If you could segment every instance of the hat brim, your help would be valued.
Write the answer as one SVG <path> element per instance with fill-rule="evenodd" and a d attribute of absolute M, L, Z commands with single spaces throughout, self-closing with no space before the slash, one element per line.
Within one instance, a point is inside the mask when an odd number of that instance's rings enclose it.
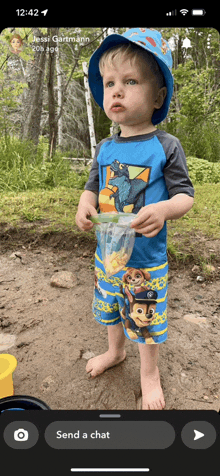
<path fill-rule="evenodd" d="M 141 299 L 137 298 L 135 299 L 135 303 L 140 303 L 140 304 L 144 303 L 148 303 L 157 304 L 157 300 L 155 299 L 143 299 L 145 298 Z"/>
<path fill-rule="evenodd" d="M 90 60 L 88 71 L 88 75 L 89 85 L 92 92 L 94 98 L 98 105 L 104 110 L 103 103 L 104 92 L 103 89 L 103 81 L 99 69 L 99 63 L 100 59 L 104 52 L 111 48 L 121 44 L 126 44 L 130 43 L 132 44 L 134 43 L 121 35 L 117 34 L 112 34 L 105 38 L 98 49 L 94 52 Z M 153 55 L 155 59 L 159 65 L 164 76 L 165 82 L 167 89 L 167 94 L 162 107 L 158 110 L 155 110 L 152 118 L 152 122 L 154 125 L 158 124 L 164 120 L 167 115 L 168 111 L 173 92 L 173 77 L 171 72 L 167 66 L 157 56 Z M 153 54 L 149 47 L 142 48 L 148 51 Z"/>

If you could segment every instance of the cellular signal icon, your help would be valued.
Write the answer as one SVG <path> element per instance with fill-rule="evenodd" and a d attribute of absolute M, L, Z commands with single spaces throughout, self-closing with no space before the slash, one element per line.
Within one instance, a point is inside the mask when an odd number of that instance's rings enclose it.
<path fill-rule="evenodd" d="M 177 14 L 177 10 L 173 10 L 171 11 L 166 13 L 166 16 L 176 16 Z"/>

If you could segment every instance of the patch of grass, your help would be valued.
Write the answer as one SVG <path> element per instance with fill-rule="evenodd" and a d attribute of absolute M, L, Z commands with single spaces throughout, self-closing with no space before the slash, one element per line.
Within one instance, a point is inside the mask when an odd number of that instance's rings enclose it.
<path fill-rule="evenodd" d="M 47 141 L 41 137 L 37 147 L 30 141 L 21 141 L 16 137 L 7 136 L 0 139 L 0 192 L 6 193 L 11 192 L 16 193 L 31 190 L 41 189 L 42 190 L 51 190 L 57 187 L 75 188 L 80 190 L 85 184 L 88 179 L 89 171 L 89 167 L 82 167 L 79 174 L 77 168 L 71 167 L 71 162 L 67 160 L 63 160 L 63 153 L 57 150 L 52 160 L 50 160 L 47 155 L 49 148 Z"/>
<path fill-rule="evenodd" d="M 50 190 L 39 190 L 22 192 L 16 193 L 10 192 L 6 194 L 2 193 L 0 195 L 0 222 L 6 222 L 14 226 L 19 225 L 20 220 L 26 220 L 29 222 L 34 222 L 37 220 L 48 220 L 48 228 L 58 229 L 60 226 L 64 226 L 68 231 L 72 230 L 75 225 L 75 217 L 80 196 L 82 192 L 79 190 L 61 187 Z"/>
<path fill-rule="evenodd" d="M 220 258 L 217 254 L 212 252 L 206 244 L 207 240 L 220 240 L 220 189 L 219 184 L 195 184 L 195 195 L 194 204 L 191 210 L 183 217 L 175 221 L 168 222 L 168 249 L 169 255 L 176 259 L 176 261 L 185 263 L 190 261 L 199 264 L 202 269 L 208 264 L 216 263 Z"/>
<path fill-rule="evenodd" d="M 191 210 L 183 217 L 175 221 L 169 222 L 169 231 L 171 238 L 175 232 L 186 238 L 190 232 L 198 231 L 210 238 L 215 239 L 220 239 L 220 188 L 219 184 L 195 184 L 195 195 L 194 204 Z"/>
<path fill-rule="evenodd" d="M 206 240 L 216 240 L 220 239 L 220 189 L 219 184 L 195 184 L 195 198 L 193 207 L 185 216 L 175 221 L 168 222 L 168 250 L 170 254 L 175 257 L 177 261 L 182 261 L 184 262 L 191 259 L 198 262 L 202 261 L 203 259 L 207 260 L 211 263 L 213 259 L 219 258 L 210 252 L 207 258 Z M 204 245 L 204 251 L 202 248 Z"/>

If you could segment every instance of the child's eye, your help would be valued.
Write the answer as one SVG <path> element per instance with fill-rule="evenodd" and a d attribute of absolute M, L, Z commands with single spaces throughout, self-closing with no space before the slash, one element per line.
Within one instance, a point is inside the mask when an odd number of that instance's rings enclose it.
<path fill-rule="evenodd" d="M 106 87 L 112 87 L 114 84 L 114 82 L 112 81 L 110 81 L 106 83 Z"/>
<path fill-rule="evenodd" d="M 137 81 L 133 79 L 130 79 L 126 82 L 129 83 L 131 85 L 133 85 L 137 83 Z"/>

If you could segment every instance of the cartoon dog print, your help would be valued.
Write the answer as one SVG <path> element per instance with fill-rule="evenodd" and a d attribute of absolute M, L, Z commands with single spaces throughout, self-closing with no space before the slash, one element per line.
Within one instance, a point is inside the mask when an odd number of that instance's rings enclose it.
<path fill-rule="evenodd" d="M 100 287 L 98 280 L 98 276 L 96 271 L 95 269 L 95 274 L 94 281 L 95 289 L 97 289 L 97 290 L 104 298 L 105 300 L 107 297 L 107 292 L 103 289 Z"/>
<path fill-rule="evenodd" d="M 162 45 L 161 50 L 164 55 L 167 53 L 168 49 L 167 43 L 166 43 L 164 39 L 162 39 Z"/>
<path fill-rule="evenodd" d="M 157 292 L 152 290 L 146 290 L 141 293 L 138 293 L 137 298 L 133 297 L 132 302 L 130 302 L 130 308 L 129 313 L 126 317 L 124 324 L 128 334 L 131 339 L 136 339 L 140 336 L 145 338 L 145 342 L 148 344 L 153 344 L 154 342 L 153 338 L 150 335 L 149 331 L 147 327 L 151 322 L 154 318 L 156 308 L 157 300 Z"/>
<path fill-rule="evenodd" d="M 121 292 L 125 298 L 125 304 L 121 312 L 125 328 L 128 334 L 131 339 L 136 339 L 140 336 L 145 338 L 145 342 L 152 345 L 154 342 L 153 338 L 151 337 L 147 327 L 154 318 L 158 296 L 157 292 L 149 288 L 149 286 L 144 286 L 143 283 L 150 280 L 151 275 L 143 269 L 128 268 L 122 279 L 124 285 L 121 286 Z M 131 284 L 132 286 L 132 292 L 131 289 Z"/>
<path fill-rule="evenodd" d="M 121 292 L 123 295 L 125 292 L 128 298 L 129 302 L 132 302 L 132 294 L 130 290 L 132 286 L 133 293 L 135 294 L 141 292 L 145 289 L 149 289 L 149 287 L 144 286 L 144 281 L 149 281 L 151 278 L 151 274 L 143 269 L 128 268 L 122 279 Z"/>

